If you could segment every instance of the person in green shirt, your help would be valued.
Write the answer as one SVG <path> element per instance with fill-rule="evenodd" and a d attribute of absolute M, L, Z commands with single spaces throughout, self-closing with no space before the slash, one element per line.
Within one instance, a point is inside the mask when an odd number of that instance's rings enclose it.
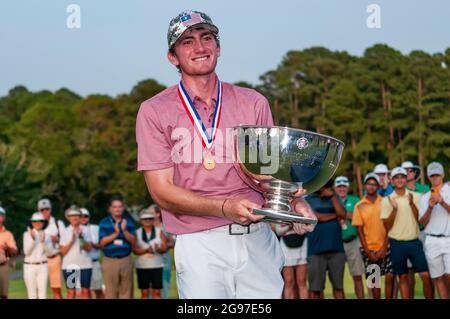
<path fill-rule="evenodd" d="M 407 172 L 407 183 L 406 188 L 411 191 L 413 191 L 419 193 L 426 193 L 430 191 L 430 187 L 428 185 L 419 183 L 418 180 L 420 178 L 421 170 L 419 166 L 415 165 L 410 161 L 406 161 L 402 163 L 401 167 L 404 168 Z"/>
<path fill-rule="evenodd" d="M 348 178 L 345 176 L 338 176 L 335 180 L 334 188 L 336 193 L 338 194 L 346 209 L 346 220 L 341 220 L 342 232 L 342 237 L 344 244 L 344 248 L 350 272 L 353 278 L 355 293 L 358 299 L 364 299 L 364 292 L 362 276 L 365 273 L 364 264 L 360 250 L 360 242 L 358 239 L 358 231 L 352 224 L 353 212 L 354 206 L 361 200 L 356 196 L 348 194 L 350 184 Z"/>

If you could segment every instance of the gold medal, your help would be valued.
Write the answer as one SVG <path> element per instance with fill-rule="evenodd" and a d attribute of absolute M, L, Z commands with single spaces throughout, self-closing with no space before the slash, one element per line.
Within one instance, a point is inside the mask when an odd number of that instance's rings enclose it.
<path fill-rule="evenodd" d="M 206 170 L 213 170 L 215 168 L 216 164 L 215 160 L 214 159 L 211 155 L 206 155 L 204 159 L 203 160 L 203 165 Z"/>

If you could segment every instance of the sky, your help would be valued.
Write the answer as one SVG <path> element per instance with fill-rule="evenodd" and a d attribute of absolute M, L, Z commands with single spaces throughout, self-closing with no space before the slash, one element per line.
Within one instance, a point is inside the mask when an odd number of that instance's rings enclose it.
<path fill-rule="evenodd" d="M 13 86 L 22 85 L 33 91 L 47 89 L 52 91 L 65 87 L 81 95 L 98 94 L 115 95 L 128 92 L 141 80 L 152 78 L 167 86 L 177 83 L 180 75 L 167 59 L 167 32 L 169 21 L 180 12 L 186 9 L 199 10 L 208 13 L 220 30 L 221 46 L 221 56 L 218 63 L 217 72 L 221 80 L 228 82 L 246 81 L 256 85 L 261 75 L 270 70 L 275 69 L 289 50 L 300 50 L 314 46 L 323 46 L 333 50 L 344 50 L 354 55 L 362 55 L 366 48 L 376 43 L 385 43 L 406 54 L 414 50 L 423 50 L 431 53 L 442 52 L 450 46 L 450 1 L 444 0 L 267 0 L 80 0 L 0 0 L 0 96 L 4 96 Z M 71 13 L 66 11 L 70 4 L 77 4 L 80 9 L 80 28 L 67 28 L 67 20 Z M 380 28 L 368 28 L 367 21 L 374 11 L 366 12 L 370 4 L 378 5 L 380 16 Z"/>

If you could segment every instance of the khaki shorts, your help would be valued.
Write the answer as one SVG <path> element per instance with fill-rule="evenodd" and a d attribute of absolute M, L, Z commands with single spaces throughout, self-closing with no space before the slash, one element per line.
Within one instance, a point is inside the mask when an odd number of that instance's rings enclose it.
<path fill-rule="evenodd" d="M 8 296 L 9 280 L 9 266 L 8 262 L 4 263 L 6 264 L 0 265 L 0 297 L 6 297 Z"/>
<path fill-rule="evenodd" d="M 360 250 L 361 245 L 358 237 L 348 242 L 344 242 L 344 247 L 346 258 L 349 268 L 350 274 L 353 276 L 362 276 L 365 272 L 364 262 Z"/>
<path fill-rule="evenodd" d="M 62 278 L 61 261 L 61 257 L 62 256 L 58 255 L 52 258 L 48 258 L 48 268 L 50 287 L 53 288 L 61 288 L 62 286 Z"/>

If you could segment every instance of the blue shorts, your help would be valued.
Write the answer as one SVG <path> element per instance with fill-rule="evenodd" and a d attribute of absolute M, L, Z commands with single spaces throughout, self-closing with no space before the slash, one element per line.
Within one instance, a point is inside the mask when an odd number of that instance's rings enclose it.
<path fill-rule="evenodd" d="M 78 281 L 81 288 L 90 288 L 91 284 L 92 269 L 90 268 L 88 269 L 83 269 L 79 270 L 71 269 L 67 270 L 63 270 L 63 273 L 65 280 L 66 287 L 74 289 L 78 287 Z M 76 272 L 78 272 L 79 271 L 78 275 Z"/>
<path fill-rule="evenodd" d="M 393 273 L 396 275 L 400 275 L 408 273 L 407 262 L 408 258 L 411 262 L 415 272 L 428 272 L 428 266 L 424 252 L 422 244 L 419 239 L 401 241 L 390 238 L 391 261 L 392 263 Z"/>

